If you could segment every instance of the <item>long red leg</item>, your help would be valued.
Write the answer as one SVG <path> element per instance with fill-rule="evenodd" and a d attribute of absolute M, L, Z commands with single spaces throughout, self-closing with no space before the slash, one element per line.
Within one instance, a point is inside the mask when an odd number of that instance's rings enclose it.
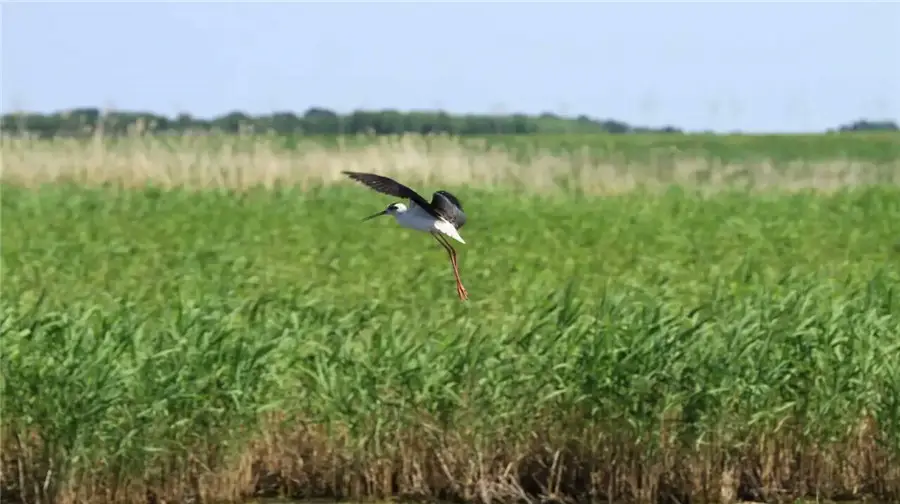
<path fill-rule="evenodd" d="M 453 269 L 456 282 L 458 296 L 459 296 L 461 300 L 465 300 L 468 298 L 468 294 L 465 288 L 462 284 L 459 273 L 457 255 L 455 249 L 447 241 L 444 237 L 434 232 L 435 237 L 442 245 L 448 251 Z"/>
<path fill-rule="evenodd" d="M 462 283 L 460 277 L 458 263 L 458 259 L 457 254 L 455 250 L 445 237 L 439 236 L 446 245 L 450 253 L 451 263 L 454 269 L 454 273 L 458 288 L 464 298 L 467 297 L 467 292 Z"/>
<path fill-rule="evenodd" d="M 435 238 L 448 252 L 456 281 L 457 291 L 460 300 L 465 300 L 468 298 L 468 294 L 461 281 L 458 268 L 457 255 L 455 249 L 447 241 L 444 237 L 436 233 L 431 233 Z"/>

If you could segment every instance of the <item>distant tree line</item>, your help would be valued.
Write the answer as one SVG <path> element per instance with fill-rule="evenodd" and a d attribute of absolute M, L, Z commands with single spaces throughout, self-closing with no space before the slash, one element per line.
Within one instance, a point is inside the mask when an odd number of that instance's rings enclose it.
<path fill-rule="evenodd" d="M 890 121 L 877 121 L 861 120 L 849 124 L 840 126 L 837 130 L 841 132 L 864 131 L 896 131 L 900 130 L 896 122 Z"/>
<path fill-rule="evenodd" d="M 209 120 L 182 113 L 173 118 L 145 112 L 112 111 L 104 112 L 96 108 L 80 108 L 50 114 L 18 113 L 3 115 L 0 127 L 5 134 L 26 132 L 44 137 L 61 136 L 85 136 L 101 132 L 105 135 L 123 135 L 135 130 L 165 134 L 204 133 L 213 132 L 236 133 L 240 132 L 263 133 L 271 132 L 284 135 L 351 135 L 365 133 L 381 135 L 409 133 L 443 133 L 462 136 L 470 135 L 552 133 L 682 133 L 681 129 L 671 126 L 656 128 L 633 126 L 621 121 L 593 119 L 583 115 L 576 117 L 564 117 L 549 113 L 538 115 L 513 114 L 507 115 L 452 115 L 442 111 L 402 112 L 394 110 L 358 111 L 343 115 L 327 109 L 315 107 L 298 116 L 293 111 L 254 116 L 235 111 Z M 897 123 L 889 121 L 861 121 L 838 127 L 836 131 L 898 131 Z"/>

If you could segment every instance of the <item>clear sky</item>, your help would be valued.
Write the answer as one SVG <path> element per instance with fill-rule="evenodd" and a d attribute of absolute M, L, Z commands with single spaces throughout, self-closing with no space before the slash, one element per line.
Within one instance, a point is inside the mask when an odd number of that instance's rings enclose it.
<path fill-rule="evenodd" d="M 653 126 L 669 124 L 692 130 L 817 131 L 861 118 L 898 120 L 900 113 L 900 4 L 857 1 L 852 3 L 675 2 L 637 3 L 414 2 L 280 3 L 99 2 L 3 3 L 2 11 L 2 109 L 46 112 L 88 106 L 148 111 L 173 116 L 182 110 L 206 118 L 236 110 L 257 114 L 278 111 L 301 113 L 313 105 L 344 112 L 359 108 L 440 109 L 460 113 L 507 112 L 581 114 Z"/>

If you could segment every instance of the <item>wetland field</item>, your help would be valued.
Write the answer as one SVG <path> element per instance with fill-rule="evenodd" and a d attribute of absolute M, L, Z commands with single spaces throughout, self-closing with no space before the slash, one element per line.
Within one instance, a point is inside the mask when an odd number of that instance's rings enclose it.
<path fill-rule="evenodd" d="M 802 499 L 900 501 L 900 135 L 835 134 L 806 136 L 582 135 L 552 137 L 287 139 L 275 137 L 140 137 L 112 140 L 2 138 L 0 376 L 0 499 L 43 504 L 250 502 L 259 498 L 429 499 L 468 503 L 561 502 L 661 503 L 798 502 Z M 390 218 L 359 222 L 393 200 L 342 178 L 340 170 L 369 171 L 396 177 L 427 195 L 442 187 L 459 196 L 469 217 L 457 250 L 469 301 L 458 301 L 446 253 L 427 235 L 399 228 Z"/>

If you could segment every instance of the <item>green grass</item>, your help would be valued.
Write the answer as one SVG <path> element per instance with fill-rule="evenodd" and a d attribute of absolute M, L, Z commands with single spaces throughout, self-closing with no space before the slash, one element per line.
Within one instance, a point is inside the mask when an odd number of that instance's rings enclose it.
<path fill-rule="evenodd" d="M 782 163 L 797 161 L 811 162 L 844 159 L 885 163 L 896 163 L 900 158 L 900 133 L 877 133 L 782 135 L 716 135 L 694 134 L 685 135 L 645 134 L 615 135 L 611 134 L 503 135 L 460 138 L 461 143 L 479 153 L 487 148 L 511 152 L 521 162 L 527 162 L 538 155 L 560 155 L 581 153 L 595 160 L 633 161 L 644 162 L 675 157 L 714 159 L 723 163 L 735 163 L 767 160 Z M 334 146 L 339 143 L 351 146 L 362 146 L 374 142 L 371 137 L 288 137 L 281 140 L 286 148 L 301 148 L 311 140 L 321 146 Z M 247 145 L 255 144 L 258 137 L 248 137 Z M 233 140 L 224 140 L 229 145 L 234 145 Z"/>
<path fill-rule="evenodd" d="M 237 499 L 252 487 L 253 460 L 278 473 L 273 486 L 288 492 L 384 497 L 396 491 L 476 500 L 488 494 L 500 500 L 522 490 L 578 496 L 647 501 L 669 492 L 714 501 L 735 490 L 741 471 L 756 470 L 758 489 L 790 495 L 837 494 L 853 489 L 887 498 L 900 491 L 900 365 L 890 355 L 900 355 L 900 255 L 897 251 L 900 193 L 896 188 L 793 194 L 721 192 L 706 198 L 676 188 L 659 196 L 635 193 L 605 198 L 531 196 L 471 189 L 458 192 L 471 216 L 459 247 L 461 275 L 472 299 L 459 303 L 445 254 L 430 237 L 396 228 L 390 221 L 358 222 L 390 200 L 359 187 L 234 192 L 92 189 L 61 185 L 26 190 L 6 185 L 2 194 L 3 488 L 46 497 L 43 502 L 128 502 L 150 489 L 160 497 Z M 593 482 L 579 480 L 585 470 L 595 473 Z"/>
<path fill-rule="evenodd" d="M 725 164 L 732 163 L 768 161 L 777 163 L 851 160 L 881 163 L 896 163 L 900 158 L 900 133 L 893 132 L 868 133 L 723 135 L 707 134 L 657 134 L 643 133 L 626 135 L 586 133 L 470 136 L 455 138 L 463 145 L 477 153 L 490 149 L 510 152 L 518 161 L 526 163 L 538 155 L 585 155 L 595 161 L 626 161 L 651 162 L 669 158 L 700 158 L 714 160 Z M 397 137 L 358 136 L 278 136 L 272 145 L 289 150 L 305 150 L 311 148 L 364 147 Z M 195 141 L 213 149 L 223 147 L 240 150 L 252 150 L 258 148 L 263 135 L 247 135 L 240 137 L 225 135 L 211 135 Z M 182 137 L 159 136 L 160 140 L 176 148 L 183 147 Z M 127 139 L 107 140 L 112 144 L 132 141 Z M 447 137 L 443 135 L 434 140 L 443 143 Z"/>
<path fill-rule="evenodd" d="M 696 157 L 714 159 L 723 163 L 734 163 L 767 160 L 781 163 L 795 161 L 813 162 L 826 160 L 845 159 L 878 162 L 896 162 L 900 157 L 900 133 L 857 134 L 852 134 L 716 135 L 697 134 L 681 135 L 651 134 L 619 135 L 573 135 L 499 136 L 489 143 L 515 151 L 526 152 L 545 150 L 557 154 L 569 151 L 585 150 L 596 158 L 622 158 L 630 160 L 647 161 L 661 157 Z"/>

